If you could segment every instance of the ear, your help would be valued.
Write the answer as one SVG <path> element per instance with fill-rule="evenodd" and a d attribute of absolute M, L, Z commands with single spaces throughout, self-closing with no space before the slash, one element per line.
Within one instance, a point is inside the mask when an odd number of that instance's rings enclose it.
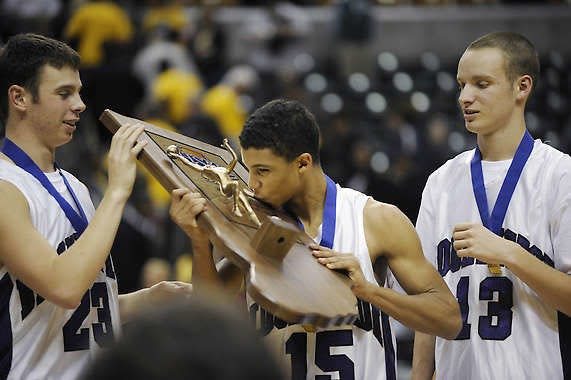
<path fill-rule="evenodd" d="M 525 101 L 529 96 L 533 87 L 533 80 L 531 76 L 527 75 L 522 75 L 516 82 L 516 96 L 518 100 L 522 100 Z"/>
<path fill-rule="evenodd" d="M 8 90 L 8 102 L 9 108 L 12 107 L 16 108 L 19 111 L 25 111 L 27 104 L 28 97 L 32 96 L 21 86 L 17 85 L 11 85 Z"/>
<path fill-rule="evenodd" d="M 298 167 L 299 171 L 302 172 L 306 170 L 312 166 L 313 164 L 313 160 L 311 154 L 307 153 L 301 153 L 296 160 Z"/>

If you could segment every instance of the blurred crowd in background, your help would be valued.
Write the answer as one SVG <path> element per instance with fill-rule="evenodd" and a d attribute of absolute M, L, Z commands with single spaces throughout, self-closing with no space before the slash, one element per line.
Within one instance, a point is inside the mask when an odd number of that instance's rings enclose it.
<path fill-rule="evenodd" d="M 21 32 L 36 32 L 66 41 L 80 53 L 82 61 L 83 98 L 88 107 L 83 115 L 73 143 L 65 147 L 57 158 L 60 165 L 76 173 L 96 194 L 101 194 L 110 135 L 98 121 L 100 113 L 107 108 L 201 140 L 219 146 L 225 136 L 236 146 L 236 139 L 249 112 L 270 99 L 284 97 L 301 100 L 315 113 L 322 130 L 322 163 L 327 173 L 340 184 L 366 192 L 379 200 L 396 204 L 415 222 L 422 190 L 429 174 L 454 155 L 475 145 L 474 138 L 466 132 L 457 106 L 456 59 L 443 58 L 427 47 L 413 59 L 402 60 L 397 53 L 379 49 L 369 61 L 362 58 L 360 43 L 369 39 L 375 20 L 370 16 L 373 8 L 403 4 L 419 8 L 436 5 L 443 8 L 467 4 L 520 3 L 524 1 L 456 0 L 299 1 L 287 2 L 222 0 L 184 1 L 126 1 L 2 0 L 0 11 L 0 44 L 12 35 Z M 190 281 L 192 254 L 188 240 L 170 221 L 167 213 L 170 197 L 141 165 L 141 171 L 112 252 L 119 278 L 120 292 L 127 292 L 169 278 Z M 571 151 L 571 118 L 568 110 L 571 99 L 571 57 L 557 50 L 551 50 L 541 55 L 542 76 L 528 107 L 527 124 L 534 137 L 543 139 L 567 153 Z M 309 9 L 324 8 L 333 14 L 326 54 L 314 55 L 304 42 L 321 31 L 307 14 Z M 229 8 L 239 12 L 256 12 L 257 17 L 244 20 L 226 17 Z M 562 6 L 566 1 L 528 1 L 524 3 L 550 3 Z"/>

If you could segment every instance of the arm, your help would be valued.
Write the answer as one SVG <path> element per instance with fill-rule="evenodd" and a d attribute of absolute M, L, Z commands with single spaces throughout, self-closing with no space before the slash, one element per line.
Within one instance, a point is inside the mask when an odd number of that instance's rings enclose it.
<path fill-rule="evenodd" d="M 153 307 L 162 306 L 169 302 L 187 299 L 192 295 L 192 285 L 181 281 L 162 281 L 150 287 L 126 294 L 119 295 L 119 299 L 120 319 L 123 324 L 127 322 L 140 313 L 140 311 L 146 308 Z"/>
<path fill-rule="evenodd" d="M 434 357 L 435 343 L 435 336 L 425 334 L 420 332 L 415 332 L 413 359 L 411 380 L 429 380 L 433 378 L 435 367 Z"/>
<path fill-rule="evenodd" d="M 236 293 L 240 289 L 242 281 L 242 275 L 238 268 L 230 263 L 226 260 L 222 260 L 218 268 L 214 262 L 212 254 L 212 248 L 206 232 L 197 225 L 196 217 L 207 209 L 207 201 L 198 192 L 193 192 L 188 189 L 181 188 L 173 190 L 172 195 L 172 201 L 169 212 L 173 221 L 190 237 L 193 251 L 192 281 L 195 290 L 201 292 L 210 288 L 226 289 L 231 293 Z"/>
<path fill-rule="evenodd" d="M 571 317 L 571 276 L 547 265 L 528 252 L 518 244 L 496 235 L 481 225 L 468 223 L 457 225 L 454 230 L 454 247 L 459 257 L 469 256 L 490 264 L 500 264 L 505 266 L 529 286 L 548 304 Z"/>
<path fill-rule="evenodd" d="M 30 216 L 29 206 L 23 194 L 13 185 L 4 181 L 0 181 L 0 208 L 2 215 L 0 219 L 0 259 L 10 273 L 43 297 L 60 306 L 73 309 L 78 306 L 84 294 L 94 281 L 103 266 L 111 248 L 121 217 L 123 208 L 131 191 L 136 171 L 136 156 L 146 144 L 139 142 L 133 146 L 143 127 L 122 127 L 114 136 L 109 154 L 109 184 L 100 205 L 87 228 L 76 242 L 66 251 L 59 255 L 43 236 L 34 228 Z"/>
<path fill-rule="evenodd" d="M 352 282 L 352 289 L 355 296 L 374 305 L 409 327 L 419 331 L 449 339 L 455 338 L 461 327 L 461 318 L 458 304 L 446 285 L 431 264 L 424 258 L 418 237 L 410 221 L 396 207 L 370 200 L 365 207 L 365 234 L 372 262 L 381 256 L 385 257 L 391 270 L 408 295 L 400 294 L 392 289 L 381 287 L 366 280 L 354 255 L 339 254 L 323 248 L 313 251 L 320 262 L 330 268 L 347 270 Z"/>

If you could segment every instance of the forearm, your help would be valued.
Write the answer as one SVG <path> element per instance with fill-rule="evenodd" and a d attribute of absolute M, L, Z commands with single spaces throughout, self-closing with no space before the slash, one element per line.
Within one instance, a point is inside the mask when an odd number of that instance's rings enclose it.
<path fill-rule="evenodd" d="M 405 325 L 415 330 L 449 339 L 455 338 L 461 326 L 459 307 L 457 302 L 452 298 L 440 293 L 437 289 L 424 293 L 413 295 L 407 295 L 401 294 L 391 289 L 380 287 L 369 282 L 354 285 L 353 290 L 356 297 L 368 302 L 387 313 Z"/>
<path fill-rule="evenodd" d="M 111 249 L 122 215 L 125 203 L 125 198 L 111 193 L 106 193 L 88 226 L 79 239 L 64 253 L 55 257 L 51 269 L 56 278 L 63 279 L 60 283 L 62 287 L 74 292 L 76 297 L 81 298 L 85 292 L 93 283 L 98 274 L 103 267 Z"/>
<path fill-rule="evenodd" d="M 206 239 L 194 239 L 192 242 L 193 255 L 192 278 L 192 283 L 195 291 L 200 292 L 210 289 L 214 287 L 221 288 L 223 284 L 219 275 L 213 259 L 211 243 Z"/>
<path fill-rule="evenodd" d="M 145 288 L 131 293 L 119 295 L 119 303 L 120 319 L 122 324 L 129 322 L 141 307 L 143 307 L 146 303 L 148 288 Z"/>
<path fill-rule="evenodd" d="M 526 251 L 518 245 L 514 244 L 513 249 L 506 264 L 510 271 L 523 281 L 539 295 L 541 299 L 558 310 L 571 317 L 571 276 L 547 265 Z"/>
<path fill-rule="evenodd" d="M 429 380 L 433 378 L 435 368 L 435 364 L 434 360 L 435 356 L 435 336 L 425 334 L 417 331 L 415 334 L 411 380 Z"/>

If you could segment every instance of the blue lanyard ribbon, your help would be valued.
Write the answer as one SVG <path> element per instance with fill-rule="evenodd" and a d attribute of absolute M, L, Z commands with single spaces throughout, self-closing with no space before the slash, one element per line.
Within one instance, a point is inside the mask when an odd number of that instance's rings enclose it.
<path fill-rule="evenodd" d="M 326 175 L 326 193 L 322 221 L 322 237 L 319 245 L 332 249 L 334 240 L 336 221 L 336 203 L 337 189 L 335 184 L 331 178 Z"/>
<path fill-rule="evenodd" d="M 486 192 L 485 188 L 481 162 L 482 158 L 480 150 L 477 146 L 471 162 L 471 173 L 472 185 L 478 208 L 483 225 L 499 236 L 508 207 L 516 186 L 525 165 L 533 149 L 534 141 L 528 131 L 526 131 L 517 149 L 514 157 L 504 180 L 490 216 L 489 212 Z"/>
<path fill-rule="evenodd" d="M 336 221 L 336 203 L 337 189 L 333 180 L 325 174 L 326 182 L 326 189 L 325 200 L 322 219 L 322 237 L 319 245 L 332 249 L 334 240 Z M 304 228 L 303 223 L 295 215 L 289 214 L 294 217 L 299 228 L 303 230 Z"/>
<path fill-rule="evenodd" d="M 42 185 L 56 200 L 78 234 L 80 234 L 86 229 L 88 224 L 86 216 L 78 200 L 69 183 L 61 171 L 56 164 L 55 167 L 59 172 L 78 209 L 80 214 L 77 213 L 73 208 L 54 187 L 47 177 L 36 164 L 25 152 L 9 139 L 5 138 L 0 148 L 0 150 L 14 162 L 18 166 L 36 178 Z"/>

